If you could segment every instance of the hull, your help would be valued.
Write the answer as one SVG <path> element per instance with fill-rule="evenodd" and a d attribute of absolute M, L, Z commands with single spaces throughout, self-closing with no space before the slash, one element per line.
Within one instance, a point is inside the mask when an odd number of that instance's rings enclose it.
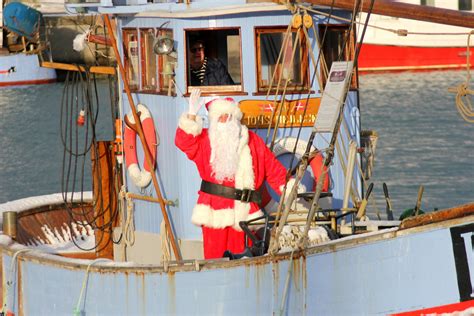
<path fill-rule="evenodd" d="M 447 69 L 460 69 L 466 67 L 467 59 L 467 40 L 470 29 L 433 23 L 375 15 L 370 15 L 369 26 L 365 35 L 359 58 L 359 70 L 363 73 L 372 72 L 434 70 Z M 458 9 L 455 2 L 437 3 L 436 7 L 454 10 Z M 407 31 L 409 35 L 401 36 L 397 35 L 401 31 Z M 474 59 L 471 53 L 470 66 L 474 63 Z M 363 14 L 360 21 L 365 21 L 367 16 Z M 399 2 L 413 3 L 413 1 L 401 1 Z"/>
<path fill-rule="evenodd" d="M 366 43 L 362 45 L 359 62 L 359 71 L 364 72 L 410 71 L 464 69 L 466 68 L 466 47 L 426 47 L 402 46 L 375 44 Z M 474 61 L 474 57 L 471 55 L 470 62 L 471 66 Z"/>
<path fill-rule="evenodd" d="M 454 218 L 403 229 L 413 225 L 410 221 L 401 223 L 401 228 L 393 228 L 331 241 L 302 251 L 231 261 L 190 260 L 179 266 L 172 262 L 165 265 L 144 265 L 99 259 L 94 261 L 69 258 L 40 252 L 13 242 L 4 234 L 0 241 L 4 301 L 9 311 L 25 314 L 68 314 L 74 306 L 87 315 L 135 314 L 139 315 L 174 314 L 179 315 L 240 314 L 265 315 L 279 313 L 291 315 L 387 315 L 427 309 L 440 312 L 473 310 L 472 290 L 474 265 L 472 249 L 472 237 L 474 233 L 474 204 L 461 206 L 462 211 Z M 36 210 L 52 208 L 36 206 Z M 443 213 L 457 213 L 451 209 Z M 9 203 L 9 211 L 15 206 Z M 24 210 L 30 214 L 39 212 Z"/>
<path fill-rule="evenodd" d="M 49 69 L 40 67 L 37 55 L 17 54 L 11 54 L 9 55 L 0 55 L 0 86 L 9 86 L 24 85 L 41 84 L 52 83 L 56 81 L 56 73 L 54 69 Z"/>

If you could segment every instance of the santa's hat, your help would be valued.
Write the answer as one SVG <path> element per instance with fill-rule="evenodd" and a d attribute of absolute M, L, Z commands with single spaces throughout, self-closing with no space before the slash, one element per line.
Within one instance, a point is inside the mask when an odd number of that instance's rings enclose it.
<path fill-rule="evenodd" d="M 232 98 L 228 97 L 224 98 L 215 97 L 205 98 L 205 106 L 208 112 L 208 115 L 211 120 L 219 117 L 224 114 L 228 114 L 234 116 L 239 122 L 242 118 L 242 113 L 238 106 L 237 102 Z"/>

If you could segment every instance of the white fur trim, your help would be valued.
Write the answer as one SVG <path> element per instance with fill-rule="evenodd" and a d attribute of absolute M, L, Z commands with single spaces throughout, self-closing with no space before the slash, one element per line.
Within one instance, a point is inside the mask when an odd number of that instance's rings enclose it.
<path fill-rule="evenodd" d="M 295 180 L 296 179 L 292 178 L 288 180 L 287 184 L 287 188 L 285 194 L 285 199 L 284 201 L 286 205 L 286 203 L 295 184 Z M 297 193 L 303 193 L 307 192 L 306 187 L 300 182 L 298 185 L 297 189 Z M 293 202 L 292 207 L 294 209 L 298 209 L 299 206 L 297 197 Z M 283 184 L 281 187 L 280 185 L 280 191 L 283 192 L 284 186 Z"/>
<path fill-rule="evenodd" d="M 241 229 L 239 225 L 240 221 L 245 221 L 247 220 L 249 215 L 250 205 L 249 203 L 243 203 L 239 201 L 235 201 L 235 208 L 234 221 L 233 228 L 237 230 L 237 231 L 241 231 Z"/>
<path fill-rule="evenodd" d="M 183 113 L 180 118 L 178 123 L 178 127 L 188 134 L 190 134 L 194 136 L 200 135 L 202 131 L 203 123 L 202 124 L 202 119 L 200 116 L 196 116 L 196 117 L 195 121 L 187 117 L 187 113 Z"/>
<path fill-rule="evenodd" d="M 291 192 L 295 184 L 296 179 L 292 178 L 288 180 L 287 185 L 287 189 L 286 191 L 287 195 Z M 303 193 L 307 192 L 307 190 L 305 186 L 301 182 L 298 184 L 297 193 Z M 279 188 L 281 192 L 283 192 L 284 186 L 285 185 L 283 185 Z"/>
<path fill-rule="evenodd" d="M 194 207 L 191 220 L 194 225 L 200 226 L 204 226 L 214 228 L 223 228 L 234 225 L 234 215 L 235 211 L 233 209 L 229 209 L 213 210 L 210 206 L 202 204 L 198 204 Z"/>
<path fill-rule="evenodd" d="M 208 116 L 212 121 L 212 118 L 217 118 L 223 114 L 229 114 L 233 115 L 236 119 L 240 121 L 242 117 L 242 113 L 237 104 L 237 103 L 230 101 L 222 99 L 213 100 L 209 107 L 209 112 Z"/>
<path fill-rule="evenodd" d="M 254 184 L 255 176 L 254 178 L 253 161 L 248 143 L 249 137 L 248 130 L 246 126 L 242 126 L 241 132 L 241 136 L 238 150 L 239 156 L 239 161 L 236 173 L 235 180 L 235 187 L 238 189 L 255 189 Z"/>

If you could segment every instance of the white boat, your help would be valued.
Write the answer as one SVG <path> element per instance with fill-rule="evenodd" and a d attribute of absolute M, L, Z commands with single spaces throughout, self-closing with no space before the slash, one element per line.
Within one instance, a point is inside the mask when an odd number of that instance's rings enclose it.
<path fill-rule="evenodd" d="M 468 45 L 472 47 L 473 39 L 468 44 L 468 36 L 472 29 L 468 28 L 387 16 L 372 14 L 369 23 L 369 27 L 365 35 L 359 60 L 359 69 L 362 73 L 396 71 L 412 71 L 462 69 L 466 69 L 467 65 Z M 396 2 L 427 6 L 466 12 L 473 12 L 472 1 L 438 0 L 434 1 L 418 0 L 397 0 Z M 471 51 L 469 63 L 472 67 L 474 63 L 474 56 Z M 362 21 L 368 16 L 363 13 Z"/>
<path fill-rule="evenodd" d="M 0 46 L 0 86 L 5 86 L 26 85 L 52 83 L 56 81 L 56 72 L 54 69 L 42 68 L 36 51 L 35 52 L 32 44 L 25 43 L 25 45 L 9 43 L 14 36 L 20 43 L 21 38 L 13 33 L 8 33 L 3 29 L 8 25 L 3 25 L 5 19 L 1 19 L 2 27 L 0 41 L 3 45 L 4 34 L 10 34 L 5 36 L 5 42 L 17 47 L 24 46 L 20 49 L 18 48 L 13 52 L 9 52 L 9 48 Z M 20 3 L 15 3 L 2 9 L 1 12 L 3 18 L 3 12 L 8 12 L 12 10 L 10 6 L 13 6 L 22 19 L 27 17 L 37 19 L 41 14 L 37 11 Z M 26 18 L 23 25 L 18 25 L 19 29 L 28 29 L 29 26 Z M 23 15 L 23 11 L 28 12 Z"/>
<path fill-rule="evenodd" d="M 3 233 L 0 237 L 0 259 L 4 311 L 12 314 L 137 315 L 234 315 L 409 315 L 462 312 L 468 315 L 474 313 L 474 203 L 420 215 L 418 206 L 403 222 L 391 219 L 390 207 L 384 220 L 369 220 L 364 216 L 367 194 L 362 193 L 366 174 L 354 166 L 360 158 L 357 148 L 373 154 L 374 144 L 362 138 L 357 81 L 351 79 L 354 53 L 332 60 L 329 72 L 318 80 L 309 80 L 324 66 L 318 53 L 323 50 L 328 63 L 345 41 L 348 53 L 357 49 L 355 43 L 343 39 L 352 24 L 325 17 L 332 9 L 310 4 L 296 4 L 293 8 L 271 2 L 251 2 L 236 0 L 226 4 L 215 0 L 190 3 L 146 3 L 112 7 L 95 3 L 70 4 L 69 8 L 114 14 L 116 23 L 112 28 L 109 15 L 103 15 L 105 26 L 116 34 L 118 46 L 110 32 L 114 48 L 119 54 L 120 84 L 118 89 L 121 99 L 112 112 L 117 114 L 116 140 L 99 141 L 91 137 L 96 107 L 90 72 L 83 76 L 72 74 L 68 77 L 61 120 L 64 125 L 65 165 L 68 179 L 81 178 L 80 169 L 83 148 L 91 150 L 93 165 L 93 193 L 68 191 L 52 196 L 31 197 L 0 205 L 3 216 Z M 295 210 L 288 205 L 278 205 L 283 216 L 273 212 L 258 222 L 271 237 L 269 245 L 265 237 L 246 234 L 255 243 L 243 253 L 204 260 L 201 230 L 190 222 L 201 179 L 194 165 L 175 145 L 174 136 L 180 115 L 187 110 L 187 98 L 191 89 L 189 55 L 190 39 L 202 34 L 210 50 L 227 65 L 234 84 L 219 86 L 200 86 L 204 95 L 233 96 L 244 113 L 243 123 L 265 139 L 266 130 L 275 131 L 275 141 L 268 141 L 276 156 L 286 163 L 293 155 L 306 168 L 314 146 L 324 151 L 324 164 L 330 167 L 332 200 L 326 197 L 327 206 L 323 206 L 323 176 L 316 180 L 314 172 L 308 174 L 309 187 L 315 186 L 308 205 L 301 194 Z M 132 159 L 154 161 L 154 146 L 148 146 L 154 131 L 159 135 L 157 139 L 156 167 L 140 178 L 129 165 Z M 125 114 L 135 127 L 141 143 L 121 150 Z M 331 40 L 318 43 L 320 23 L 327 23 Z M 297 51 L 294 64 L 284 57 L 278 59 L 279 51 Z M 279 91 L 272 77 L 287 79 L 286 94 Z M 335 10 L 350 20 L 352 10 Z M 294 43 L 283 45 L 286 29 Z M 239 221 L 244 232 L 252 221 Z M 267 99 L 265 89 L 277 95 Z M 77 100 L 84 100 L 83 109 L 77 107 Z M 86 137 L 74 141 L 74 134 Z"/>

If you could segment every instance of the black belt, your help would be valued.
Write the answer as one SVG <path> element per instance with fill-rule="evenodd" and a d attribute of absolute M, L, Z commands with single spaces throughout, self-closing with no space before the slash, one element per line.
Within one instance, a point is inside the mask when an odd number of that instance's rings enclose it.
<path fill-rule="evenodd" d="M 201 187 L 200 191 L 210 194 L 220 196 L 225 198 L 237 200 L 243 202 L 252 202 L 256 203 L 260 205 L 262 199 L 260 190 L 255 190 L 245 189 L 241 190 L 226 186 L 202 180 Z"/>

